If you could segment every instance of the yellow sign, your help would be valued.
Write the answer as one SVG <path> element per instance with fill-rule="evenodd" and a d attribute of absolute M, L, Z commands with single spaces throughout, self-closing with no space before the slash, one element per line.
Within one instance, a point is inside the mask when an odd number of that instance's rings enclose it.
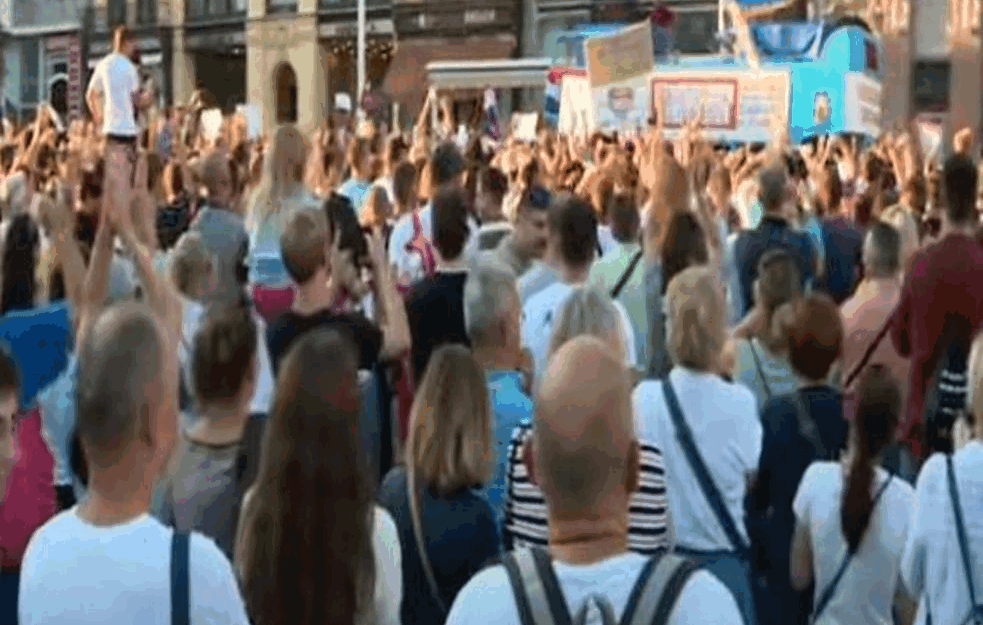
<path fill-rule="evenodd" d="M 654 63 L 654 55 L 650 21 L 645 21 L 625 28 L 615 34 L 607 36 L 592 37 L 585 40 L 585 54 L 590 86 L 595 88 L 625 81 L 651 73 Z"/>

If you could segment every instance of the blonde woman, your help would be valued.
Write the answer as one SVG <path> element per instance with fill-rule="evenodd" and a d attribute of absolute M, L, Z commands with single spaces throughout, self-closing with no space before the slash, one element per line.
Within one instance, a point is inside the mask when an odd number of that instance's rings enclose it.
<path fill-rule="evenodd" d="M 402 625 L 443 623 L 457 593 L 471 577 L 499 552 L 500 540 L 493 510 L 478 489 L 491 478 L 493 466 L 492 431 L 489 397 L 484 373 L 467 348 L 459 345 L 447 345 L 434 352 L 415 398 L 412 410 L 404 466 L 396 467 L 385 477 L 378 500 L 393 516 L 398 530 L 403 558 L 403 586 Z"/>
<path fill-rule="evenodd" d="M 274 135 L 271 147 L 265 158 L 262 178 L 247 207 L 247 229 L 249 233 L 249 281 L 253 286 L 253 296 L 257 309 L 268 322 L 290 307 L 293 297 L 291 282 L 283 263 L 280 247 L 280 238 L 289 216 L 299 210 L 317 208 L 320 204 L 303 183 L 307 149 L 303 136 L 292 126 L 280 126 Z"/>
<path fill-rule="evenodd" d="M 719 361 L 727 338 L 725 294 L 717 273 L 706 267 L 692 267 L 681 272 L 671 281 L 667 292 L 668 350 L 675 366 L 663 381 L 645 381 L 636 388 L 633 398 L 639 438 L 652 441 L 661 450 L 665 462 L 668 499 L 676 550 L 701 562 L 730 589 L 748 623 L 755 623 L 747 559 L 748 537 L 744 522 L 744 503 L 750 481 L 757 469 L 762 441 L 762 429 L 752 393 L 745 387 L 726 381 L 718 375 Z"/>

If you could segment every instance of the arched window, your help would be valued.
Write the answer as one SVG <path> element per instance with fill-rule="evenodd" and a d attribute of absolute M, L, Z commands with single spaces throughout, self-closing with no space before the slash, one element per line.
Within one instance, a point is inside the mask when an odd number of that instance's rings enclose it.
<path fill-rule="evenodd" d="M 281 63 L 274 72 L 276 119 L 277 123 L 297 123 L 297 81 L 295 72 L 289 63 Z"/>
<path fill-rule="evenodd" d="M 63 77 L 59 77 L 50 83 L 49 92 L 49 101 L 51 105 L 64 120 L 69 113 L 68 98 L 68 81 Z"/>

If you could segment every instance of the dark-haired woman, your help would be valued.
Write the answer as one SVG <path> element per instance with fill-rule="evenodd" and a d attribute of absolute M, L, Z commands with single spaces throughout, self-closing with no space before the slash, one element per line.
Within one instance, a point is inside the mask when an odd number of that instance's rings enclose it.
<path fill-rule="evenodd" d="M 882 367 L 871 367 L 861 381 L 856 416 L 850 426 L 848 448 L 842 462 L 819 462 L 810 466 L 803 477 L 793 504 L 797 524 L 792 542 L 790 571 L 792 586 L 800 591 L 815 583 L 813 615 L 817 624 L 890 624 L 894 623 L 893 611 L 896 607 L 903 623 L 910 623 L 914 609 L 900 581 L 900 563 L 909 529 L 914 492 L 910 485 L 879 468 L 883 452 L 893 442 L 901 406 L 901 395 L 896 381 Z"/>
<path fill-rule="evenodd" d="M 314 330 L 292 345 L 280 369 L 277 390 L 266 432 L 257 478 L 243 505 L 235 561 L 242 583 L 243 596 L 253 625 L 398 625 L 402 594 L 401 555 L 396 527 L 389 514 L 375 505 L 356 429 L 361 409 L 357 381 L 358 351 L 348 339 L 330 330 Z"/>

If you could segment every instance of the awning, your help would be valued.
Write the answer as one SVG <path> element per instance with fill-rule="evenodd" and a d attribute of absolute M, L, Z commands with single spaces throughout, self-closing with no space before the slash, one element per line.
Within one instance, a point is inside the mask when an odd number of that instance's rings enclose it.
<path fill-rule="evenodd" d="M 422 105 L 429 86 L 427 72 L 427 64 L 437 61 L 455 61 L 498 60 L 510 57 L 516 46 L 516 39 L 513 34 L 496 36 L 476 36 L 465 39 L 434 39 L 428 38 L 404 40 L 397 41 L 394 55 L 387 72 L 383 85 L 384 92 L 393 100 L 400 103 L 401 110 L 408 114 L 414 114 Z"/>
<path fill-rule="evenodd" d="M 429 84 L 439 89 L 482 89 L 488 87 L 499 89 L 528 88 L 544 88 L 552 63 L 550 59 L 506 59 L 486 61 L 440 61 L 427 63 L 427 72 Z"/>

